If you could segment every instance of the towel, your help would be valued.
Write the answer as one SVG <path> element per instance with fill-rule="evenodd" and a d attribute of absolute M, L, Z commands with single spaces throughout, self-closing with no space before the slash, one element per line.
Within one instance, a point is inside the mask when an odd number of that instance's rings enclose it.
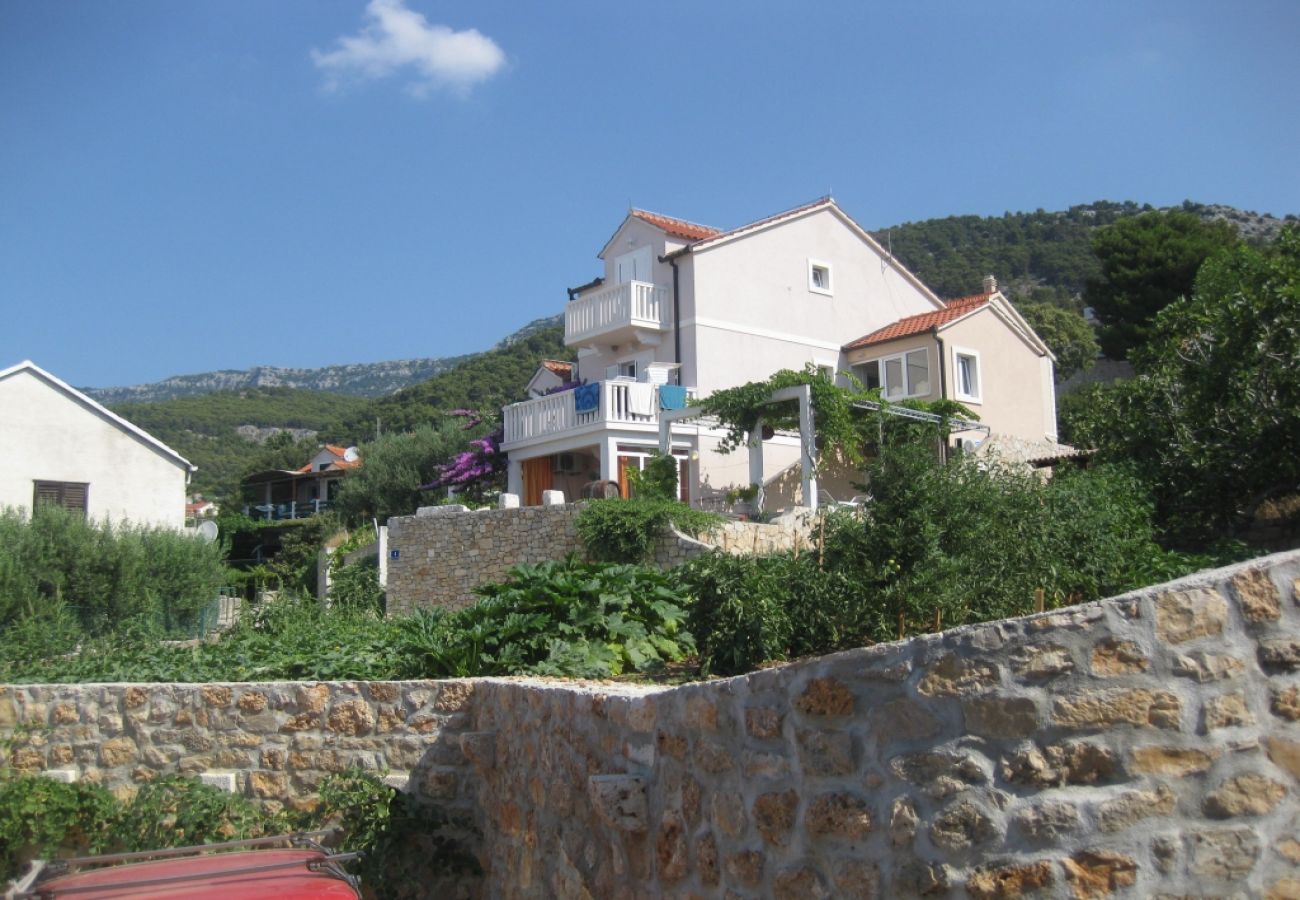
<path fill-rule="evenodd" d="M 659 390 L 659 404 L 661 409 L 666 410 L 682 409 L 686 407 L 687 396 L 686 387 L 678 385 L 660 385 Z"/>
<path fill-rule="evenodd" d="M 594 412 L 599 410 L 600 400 L 600 383 L 592 383 L 579 386 L 574 389 L 575 413 L 581 413 Z"/>
<path fill-rule="evenodd" d="M 656 412 L 654 404 L 654 386 L 647 383 L 632 383 L 627 385 L 628 395 L 628 412 L 634 415 L 649 417 L 653 417 Z"/>

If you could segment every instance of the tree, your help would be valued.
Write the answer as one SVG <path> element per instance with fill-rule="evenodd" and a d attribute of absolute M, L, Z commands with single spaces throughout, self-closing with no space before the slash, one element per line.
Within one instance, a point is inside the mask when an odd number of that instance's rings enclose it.
<path fill-rule="evenodd" d="M 434 478 L 443 464 L 465 445 L 467 438 L 460 421 L 446 419 L 436 427 L 427 425 L 406 433 L 382 435 L 376 440 L 360 446 L 362 465 L 344 478 L 334 506 L 347 523 L 356 524 L 374 517 L 385 523 L 390 516 L 411 514 L 429 498 L 419 487 Z"/>
<path fill-rule="evenodd" d="M 1133 355 L 1138 377 L 1130 382 L 1092 390 L 1064 410 L 1071 440 L 1098 447 L 1104 458 L 1127 459 L 1137 466 L 1154 490 L 1158 512 L 1168 533 L 1183 543 L 1197 544 L 1232 535 L 1261 500 L 1276 492 L 1300 490 L 1300 291 L 1300 227 L 1287 226 L 1274 246 L 1260 250 L 1240 243 L 1208 260 L 1197 276 L 1192 296 L 1172 303 L 1154 318 L 1151 344 Z"/>
<path fill-rule="evenodd" d="M 1091 243 L 1100 265 L 1100 275 L 1087 281 L 1084 298 L 1102 323 L 1099 333 L 1100 346 L 1111 359 L 1127 358 L 1130 350 L 1146 343 L 1151 335 L 1151 323 L 1158 312 L 1177 299 L 1190 294 L 1197 273 L 1204 261 L 1217 251 L 1232 246 L 1238 240 L 1235 227 L 1224 221 L 1207 220 L 1185 211 L 1155 211 L 1120 220 L 1095 232 Z"/>
<path fill-rule="evenodd" d="M 1037 303 L 1030 303 L 1017 306 L 1021 314 L 1057 357 L 1055 377 L 1058 384 L 1076 373 L 1091 368 L 1099 352 L 1099 345 L 1093 329 L 1080 313 L 1059 306 Z"/>

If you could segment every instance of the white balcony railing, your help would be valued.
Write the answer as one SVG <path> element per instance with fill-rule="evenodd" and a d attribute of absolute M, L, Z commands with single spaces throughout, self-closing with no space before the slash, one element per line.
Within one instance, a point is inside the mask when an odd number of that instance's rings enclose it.
<path fill-rule="evenodd" d="M 659 408 L 658 386 L 630 381 L 599 381 L 599 405 L 597 409 L 578 413 L 575 407 L 575 392 L 571 390 L 510 405 L 504 408 L 504 440 L 506 444 L 558 434 L 597 424 L 619 425 L 634 424 L 657 425 Z M 694 392 L 688 388 L 688 404 Z"/>
<path fill-rule="evenodd" d="M 671 288 L 638 281 L 631 281 L 602 289 L 577 298 L 568 303 L 565 310 L 565 340 L 569 343 L 635 329 L 667 330 L 672 324 Z"/>

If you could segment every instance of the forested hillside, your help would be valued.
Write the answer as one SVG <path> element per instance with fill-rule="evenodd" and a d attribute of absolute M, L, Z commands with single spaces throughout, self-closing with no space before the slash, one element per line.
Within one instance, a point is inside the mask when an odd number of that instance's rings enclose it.
<path fill-rule="evenodd" d="M 217 497 L 232 488 L 246 468 L 256 463 L 258 443 L 279 431 L 287 431 L 295 438 L 312 437 L 327 425 L 366 407 L 369 401 L 364 398 L 279 387 L 223 391 L 156 402 L 119 403 L 113 410 L 171 446 L 198 467 L 191 491 Z"/>
<path fill-rule="evenodd" d="M 1087 280 L 1098 276 L 1098 263 L 1090 245 L 1092 231 L 1118 219 L 1154 209 L 1149 205 L 1100 201 L 1057 212 L 1044 211 L 1007 213 L 999 217 L 956 216 L 904 224 L 876 231 L 873 236 L 942 297 L 956 297 L 979 292 L 984 275 L 993 274 L 1012 301 L 1046 302 L 1074 308 Z M 1248 241 L 1275 238 L 1285 221 L 1270 215 L 1187 201 L 1180 208 L 1204 218 L 1228 220 Z"/>

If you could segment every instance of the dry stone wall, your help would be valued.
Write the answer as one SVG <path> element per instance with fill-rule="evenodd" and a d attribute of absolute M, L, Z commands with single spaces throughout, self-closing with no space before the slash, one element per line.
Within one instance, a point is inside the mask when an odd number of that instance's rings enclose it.
<path fill-rule="evenodd" d="M 571 553 L 583 558 L 585 551 L 575 524 L 581 504 L 440 513 L 436 515 L 396 517 L 389 520 L 388 605 L 393 612 L 407 612 L 423 607 L 463 608 L 475 602 L 474 589 L 483 584 L 503 581 L 513 565 L 563 559 Z M 717 548 L 734 553 L 774 553 L 807 543 L 807 524 L 800 518 L 772 524 L 727 522 L 698 541 L 676 532 L 666 535 L 656 546 L 654 561 L 660 568 L 670 568 Z"/>
<path fill-rule="evenodd" d="M 347 764 L 413 769 L 411 789 L 465 808 L 478 820 L 484 897 L 713 898 L 920 897 L 1296 897 L 1300 890 L 1300 555 L 1291 552 L 1095 604 L 842 653 L 735 678 L 671 688 L 501 679 L 421 684 L 76 686 L 8 687 L 0 697 L 0 733 L 19 723 L 34 725 L 9 751 L 12 764 L 29 769 L 68 767 L 122 786 L 166 770 L 222 766 L 239 774 L 241 789 L 272 802 L 301 802 L 326 770 Z"/>

